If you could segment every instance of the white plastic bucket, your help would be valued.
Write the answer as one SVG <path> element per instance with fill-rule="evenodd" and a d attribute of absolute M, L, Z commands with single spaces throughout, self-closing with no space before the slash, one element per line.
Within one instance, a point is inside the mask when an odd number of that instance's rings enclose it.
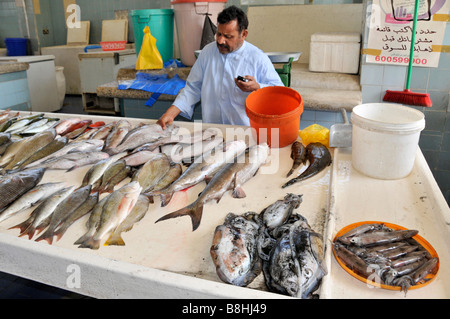
<path fill-rule="evenodd" d="M 196 59 L 194 51 L 199 50 L 200 48 L 205 18 L 207 13 L 214 24 L 217 24 L 217 16 L 224 8 L 227 0 L 172 0 L 171 3 L 173 6 L 180 51 L 181 61 L 185 66 L 191 66 L 195 63 Z"/>
<path fill-rule="evenodd" d="M 416 155 L 420 133 L 425 128 L 425 119 L 423 113 L 410 107 L 404 106 L 399 104 L 381 103 L 360 104 L 352 109 L 351 120 L 353 124 L 352 143 L 352 164 L 355 169 L 363 174 L 374 178 L 391 180 L 403 178 L 409 175 L 413 167 Z"/>

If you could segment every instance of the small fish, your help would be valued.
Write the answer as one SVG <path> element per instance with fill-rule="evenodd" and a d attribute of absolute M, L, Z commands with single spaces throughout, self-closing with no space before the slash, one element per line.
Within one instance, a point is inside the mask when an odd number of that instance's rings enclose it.
<path fill-rule="evenodd" d="M 156 141 L 159 138 L 169 136 L 176 133 L 179 127 L 175 126 L 168 126 L 167 130 L 162 130 L 161 126 L 157 124 L 146 124 L 148 125 L 143 125 L 130 130 L 121 143 L 117 147 L 108 149 L 108 153 L 112 154 L 119 153 L 130 150 L 132 150 L 144 144 Z"/>
<path fill-rule="evenodd" d="M 91 136 L 90 135 L 90 139 L 94 139 L 105 140 L 108 136 L 116 123 L 115 122 L 111 122 L 113 123 L 106 124 L 102 126 Z"/>
<path fill-rule="evenodd" d="M 331 155 L 327 147 L 320 143 L 310 143 L 306 148 L 306 155 L 308 160 L 310 164 L 304 172 L 297 177 L 294 178 L 285 183 L 282 187 L 283 188 L 287 187 L 293 184 L 298 182 L 303 181 L 311 177 L 316 175 L 322 171 L 332 163 Z"/>
<path fill-rule="evenodd" d="M 292 167 L 289 172 L 288 172 L 286 177 L 288 177 L 292 174 L 294 170 L 300 166 L 301 164 L 305 164 L 307 160 L 306 153 L 306 149 L 301 142 L 297 141 L 296 141 L 292 144 L 291 149 L 291 153 L 290 157 L 293 159 L 293 163 Z"/>
<path fill-rule="evenodd" d="M 27 192 L 17 199 L 6 209 L 0 213 L 0 222 L 4 221 L 20 211 L 27 209 L 43 200 L 55 192 L 61 189 L 64 185 L 64 183 L 47 183 L 43 184 L 39 184 Z"/>
<path fill-rule="evenodd" d="M 175 163 L 171 163 L 170 166 L 169 170 L 163 178 L 152 188 L 152 192 L 161 190 L 169 186 L 170 185 L 181 176 L 182 172 L 182 168 L 181 164 Z M 150 203 L 154 203 L 153 197 L 154 196 L 148 196 Z"/>
<path fill-rule="evenodd" d="M 20 236 L 28 235 L 30 240 L 33 237 L 36 231 L 40 232 L 47 227 L 50 221 L 50 217 L 53 212 L 60 203 L 71 194 L 72 194 L 75 189 L 75 186 L 70 186 L 58 191 L 46 199 L 31 213 L 29 218 L 23 222 L 11 228 L 20 228 Z"/>
<path fill-rule="evenodd" d="M 43 162 L 37 167 L 46 168 L 52 170 L 64 170 L 71 171 L 77 168 L 88 165 L 96 163 L 99 161 L 109 158 L 108 154 L 104 152 L 100 152 L 78 152 L 70 153 L 63 155 L 58 158 L 53 158 Z"/>
<path fill-rule="evenodd" d="M 206 180 L 210 180 L 221 168 L 230 163 L 233 162 L 236 157 L 244 152 L 246 148 L 245 142 L 240 140 L 235 141 L 231 141 L 224 144 L 222 148 L 217 149 L 215 153 L 210 153 L 200 158 L 200 160 L 196 159 L 183 173 L 178 179 L 165 188 L 160 190 L 153 190 L 147 193 L 148 196 L 155 196 L 160 195 L 161 199 L 161 206 L 166 206 L 170 201 L 174 193 L 188 188 L 198 184 Z"/>
<path fill-rule="evenodd" d="M 45 172 L 45 168 L 35 169 L 25 170 L 3 176 L 0 179 L 0 210 L 2 210 L 22 195 L 36 186 L 41 180 Z"/>
<path fill-rule="evenodd" d="M 418 230 L 398 230 L 394 231 L 378 231 L 360 234 L 351 238 L 350 242 L 355 245 L 361 247 L 361 246 L 378 245 L 389 243 L 406 239 L 410 238 L 418 234 Z"/>
<path fill-rule="evenodd" d="M 157 154 L 157 156 L 151 159 L 146 163 L 132 176 L 132 181 L 138 181 L 144 192 L 149 191 L 167 174 L 170 168 L 170 161 L 168 157 L 164 154 Z"/>
<path fill-rule="evenodd" d="M 83 242 L 79 247 L 82 248 L 99 249 L 101 241 L 108 238 L 114 231 L 126 218 L 130 214 L 133 209 L 142 190 L 142 188 L 136 180 L 123 186 L 109 195 L 107 200 L 104 204 L 99 225 L 94 235 Z"/>
<path fill-rule="evenodd" d="M 33 130 L 37 127 L 39 127 L 45 125 L 48 121 L 48 119 L 46 118 L 42 118 L 36 121 L 31 121 L 26 125 L 18 129 L 11 131 L 11 133 L 16 134 L 26 134 L 28 130 L 29 131 Z"/>
<path fill-rule="evenodd" d="M 107 245 L 125 246 L 125 243 L 121 235 L 124 232 L 130 231 L 136 223 L 143 219 L 147 212 L 149 207 L 149 199 L 143 195 L 139 195 L 138 199 L 135 205 L 130 213 L 121 224 L 117 227 L 109 238 L 104 244 Z"/>
<path fill-rule="evenodd" d="M 125 160 L 118 160 L 109 166 L 102 176 L 101 182 L 98 187 L 94 187 L 93 191 L 97 191 L 100 193 L 106 193 L 104 192 L 110 193 L 113 191 L 115 186 L 121 182 L 131 174 L 131 170 L 130 166 L 126 165 Z"/>
<path fill-rule="evenodd" d="M 39 150 L 29 157 L 19 165 L 19 168 L 23 168 L 32 163 L 48 156 L 63 148 L 63 147 L 67 145 L 68 141 L 67 137 L 60 137 L 55 139 L 51 142 Z"/>
<path fill-rule="evenodd" d="M 60 121 L 55 127 L 56 133 L 61 136 L 62 136 L 67 133 L 70 129 L 71 126 L 77 123 L 81 122 L 81 118 L 68 118 L 70 119 L 65 119 Z"/>
<path fill-rule="evenodd" d="M 37 241 L 46 240 L 51 245 L 53 241 L 54 234 L 58 226 L 62 223 L 81 205 L 85 202 L 90 194 L 91 188 L 91 184 L 75 191 L 62 201 L 55 209 L 51 216 L 50 222 L 48 227 L 44 233 L 35 240 Z"/>
<path fill-rule="evenodd" d="M 113 156 L 108 157 L 93 164 L 87 172 L 84 177 L 82 182 L 81 187 L 88 185 L 92 185 L 94 189 L 98 186 L 96 184 L 101 184 L 101 178 L 104 173 L 112 164 L 125 155 L 125 153 L 120 153 Z"/>
<path fill-rule="evenodd" d="M 157 156 L 158 153 L 155 153 L 151 151 L 141 150 L 143 151 L 140 151 L 134 152 L 124 157 L 123 160 L 127 163 L 125 164 L 133 167 L 142 165 L 149 161 Z"/>
<path fill-rule="evenodd" d="M 87 130 L 90 124 L 90 120 L 88 121 L 82 121 L 74 126 L 74 129 L 67 133 L 62 136 L 69 138 L 67 139 L 75 139 L 82 134 Z"/>
<path fill-rule="evenodd" d="M 261 273 L 262 267 L 261 259 L 258 257 L 257 246 L 257 242 L 259 231 L 261 226 L 256 217 L 256 213 L 248 212 L 242 215 L 237 215 L 230 213 L 227 215 L 223 224 L 216 227 L 210 251 L 211 257 L 216 268 L 216 273 L 222 281 L 238 286 L 247 286 Z"/>
<path fill-rule="evenodd" d="M 73 244 L 78 245 L 79 245 L 83 243 L 94 235 L 100 223 L 102 213 L 104 205 L 108 200 L 110 194 L 101 199 L 94 207 L 92 211 L 86 224 L 87 231 Z"/>
<path fill-rule="evenodd" d="M 56 230 L 54 233 L 54 235 L 58 241 L 71 225 L 76 221 L 87 214 L 90 213 L 98 202 L 99 198 L 99 193 L 93 193 L 88 197 L 84 203 L 83 203 L 73 212 L 70 215 Z"/>
<path fill-rule="evenodd" d="M 212 150 L 223 144 L 223 136 L 215 136 L 212 138 L 207 140 L 203 140 L 192 144 L 182 144 L 166 145 L 161 148 L 161 152 L 167 155 L 173 162 L 178 163 L 186 162 L 188 163 L 192 163 L 193 159 L 198 159 L 199 156 L 208 154 Z"/>
<path fill-rule="evenodd" d="M 267 144 L 251 146 L 248 151 L 238 157 L 236 161 L 226 165 L 218 172 L 214 176 L 199 196 L 197 200 L 191 204 L 172 213 L 166 215 L 157 220 L 156 222 L 187 215 L 191 217 L 194 232 L 199 227 L 203 211 L 203 207 L 205 203 L 211 200 L 216 200 L 218 203 L 225 193 L 231 189 L 233 198 L 242 198 L 246 196 L 241 186 L 254 176 L 257 172 L 260 166 L 266 162 L 269 152 L 269 148 Z"/>
<path fill-rule="evenodd" d="M 123 140 L 128 133 L 131 128 L 132 127 L 130 122 L 126 120 L 119 120 L 114 126 L 109 134 L 106 139 L 103 151 L 107 152 L 107 150 L 112 149 L 118 146 Z"/>

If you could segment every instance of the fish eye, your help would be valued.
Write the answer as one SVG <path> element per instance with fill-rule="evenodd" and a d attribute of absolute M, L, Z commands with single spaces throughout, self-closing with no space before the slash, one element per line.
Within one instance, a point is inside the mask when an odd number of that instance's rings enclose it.
<path fill-rule="evenodd" d="M 313 273 L 313 272 L 310 268 L 306 268 L 302 271 L 304 271 L 303 273 L 305 277 L 309 279 L 312 275 Z"/>

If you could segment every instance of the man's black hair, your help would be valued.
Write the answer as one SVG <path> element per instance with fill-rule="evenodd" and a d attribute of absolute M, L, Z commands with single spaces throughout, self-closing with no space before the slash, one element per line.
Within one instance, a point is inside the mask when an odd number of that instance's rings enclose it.
<path fill-rule="evenodd" d="M 218 19 L 217 19 L 219 24 L 225 24 L 231 21 L 236 20 L 237 20 L 239 29 L 239 32 L 243 32 L 242 31 L 247 29 L 249 24 L 247 16 L 243 10 L 233 5 L 225 9 L 218 15 Z"/>

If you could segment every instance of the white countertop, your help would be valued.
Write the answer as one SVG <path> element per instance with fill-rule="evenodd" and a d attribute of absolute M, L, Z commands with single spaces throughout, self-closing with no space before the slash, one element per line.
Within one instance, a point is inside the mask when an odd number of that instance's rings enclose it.
<path fill-rule="evenodd" d="M 450 212 L 420 152 L 419 151 L 413 173 L 403 180 L 383 182 L 359 175 L 352 168 L 348 150 L 334 152 L 334 164 L 316 177 L 285 189 L 280 188 L 286 180 L 285 175 L 291 166 L 290 147 L 273 149 L 270 158 L 271 162 L 262 167 L 259 173 L 243 186 L 248 197 L 241 199 L 234 199 L 227 193 L 219 203 L 209 202 L 205 206 L 200 227 L 193 233 L 190 218 L 183 217 L 154 224 L 158 218 L 193 201 L 205 185 L 200 184 L 184 192 L 176 193 L 168 207 L 160 207 L 158 198 L 150 207 L 147 215 L 128 232 L 123 234 L 126 247 L 103 246 L 98 251 L 79 248 L 72 243 L 84 233 L 85 218 L 70 227 L 60 241 L 49 244 L 18 237 L 18 229 L 7 229 L 25 219 L 29 211 L 23 212 L 0 224 L 0 270 L 9 273 L 93 297 L 106 298 L 284 298 L 284 296 L 266 291 L 262 273 L 248 288 L 235 287 L 221 282 L 217 276 L 209 252 L 215 227 L 223 222 L 225 216 L 230 212 L 240 214 L 249 211 L 258 212 L 290 192 L 303 195 L 303 202 L 296 212 L 306 217 L 314 230 L 323 234 L 326 242 L 326 257 L 329 273 L 324 279 L 320 292 L 321 298 L 450 298 L 449 269 L 448 265 L 450 252 L 448 247 Z M 432 244 L 439 254 L 441 267 L 437 277 L 429 286 L 407 293 L 406 297 L 401 292 L 367 288 L 365 284 L 353 278 L 340 268 L 331 253 L 329 241 L 338 230 L 349 224 L 364 220 L 378 220 L 395 223 L 410 228 L 417 228 L 420 234 Z M 70 183 L 80 184 L 89 167 L 84 167 L 64 174 L 60 171 L 46 172 L 42 182 L 69 179 Z M 178 122 L 178 126 L 198 131 L 198 123 Z M 93 116 L 78 116 L 108 122 L 120 118 Z M 135 124 L 154 120 L 128 119 Z M 60 118 L 76 116 L 59 114 Z M 229 126 L 217 126 L 225 131 Z"/>

